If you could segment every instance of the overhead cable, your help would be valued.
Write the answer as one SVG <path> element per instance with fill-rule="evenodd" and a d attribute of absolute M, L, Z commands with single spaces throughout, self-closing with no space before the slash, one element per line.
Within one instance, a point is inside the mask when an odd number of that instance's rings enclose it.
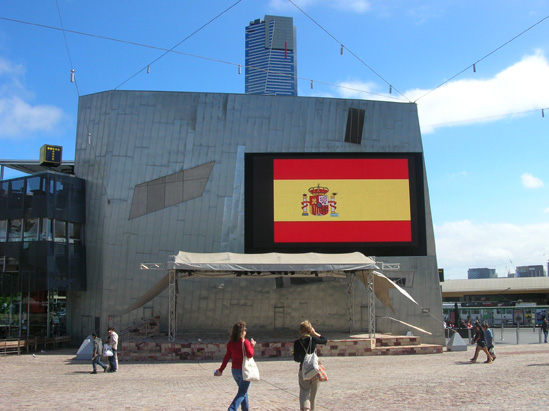
<path fill-rule="evenodd" d="M 64 31 L 70 33 L 115 42 L 162 51 L 205 60 L 236 66 L 239 69 L 238 74 L 241 74 L 241 69 L 242 67 L 254 70 L 258 70 L 267 72 L 269 70 L 249 65 L 241 65 L 241 64 L 213 58 L 164 48 L 135 42 L 94 34 L 72 30 L 65 29 Z M 379 96 L 393 100 L 410 102 L 401 98 L 359 89 L 321 81 L 317 80 L 313 80 L 321 84 L 332 87 L 350 90 L 370 95 Z M 17 23 L 48 29 L 61 31 L 62 29 L 57 27 L 40 24 L 2 17 L 0 17 L 0 20 L 4 20 Z M 303 80 L 310 81 L 310 78 L 296 76 L 286 73 L 271 71 L 272 74 L 287 76 L 292 77 L 298 80 Z"/>
<path fill-rule="evenodd" d="M 415 100 L 414 102 L 416 102 L 441 87 L 471 68 L 473 68 L 473 72 L 476 72 L 477 64 L 493 54 L 516 39 L 524 34 L 547 19 L 549 19 L 549 15 L 548 15 L 509 40 L 489 53 L 472 64 L 468 66 L 436 87 L 432 89 Z"/>
<path fill-rule="evenodd" d="M 143 68 L 138 71 L 113 89 L 116 90 L 121 86 L 136 76 L 144 70 L 149 70 L 150 66 L 159 60 L 172 51 L 184 42 L 199 32 L 214 21 L 234 7 L 243 0 L 237 0 L 236 2 L 226 9 L 213 18 L 189 35 L 172 47 L 164 52 L 164 53 L 155 59 Z"/>
<path fill-rule="evenodd" d="M 340 45 L 340 54 L 343 54 L 344 49 L 348 51 L 351 55 L 366 67 L 379 78 L 389 86 L 391 87 L 391 91 L 394 90 L 402 96 L 409 102 L 412 102 L 407 97 L 384 78 L 376 71 L 357 55 L 340 41 L 326 29 L 315 20 L 302 9 L 298 6 L 291 0 L 288 0 L 291 4 L 321 29 Z"/>

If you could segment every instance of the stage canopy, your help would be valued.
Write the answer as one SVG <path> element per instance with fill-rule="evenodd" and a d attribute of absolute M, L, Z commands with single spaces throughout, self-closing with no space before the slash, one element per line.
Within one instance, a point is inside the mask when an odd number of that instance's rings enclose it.
<path fill-rule="evenodd" d="M 288 276 L 299 277 L 345 277 L 349 274 L 353 274 L 365 285 L 368 290 L 373 292 L 380 301 L 394 312 L 389 296 L 389 290 L 394 289 L 414 303 L 418 304 L 406 291 L 377 270 L 379 268 L 374 259 L 357 252 L 340 254 L 302 253 L 295 254 L 281 253 L 250 254 L 224 253 L 192 253 L 181 251 L 167 263 L 141 263 L 141 269 L 162 270 L 168 270 L 168 274 L 163 277 L 158 283 L 118 315 L 123 315 L 141 307 L 171 286 L 176 279 L 184 279 L 200 277 L 207 278 L 272 278 Z"/>

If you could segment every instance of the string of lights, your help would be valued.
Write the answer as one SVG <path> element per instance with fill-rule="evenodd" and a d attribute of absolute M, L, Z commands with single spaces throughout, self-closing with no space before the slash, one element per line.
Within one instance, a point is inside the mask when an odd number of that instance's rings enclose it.
<path fill-rule="evenodd" d="M 402 96 L 409 102 L 412 102 L 404 94 L 397 89 L 389 82 L 384 78 L 357 55 L 348 48 L 327 30 L 291 0 L 287 0 L 290 3 L 309 19 L 326 33 L 340 45 L 340 54 L 343 54 L 344 50 L 346 50 L 355 58 L 372 72 L 379 78 L 389 86 L 389 94 L 394 90 Z"/>
<path fill-rule="evenodd" d="M 166 55 L 171 52 L 180 45 L 187 40 L 199 32 L 214 21 L 230 10 L 243 0 L 237 0 L 236 2 L 213 18 L 190 34 L 171 48 L 167 50 L 162 54 L 151 62 L 146 66 L 138 71 L 120 84 L 113 89 L 116 90 L 124 84 L 136 76 L 143 71 L 147 69 L 147 74 L 150 70 L 150 66 L 158 61 Z"/>
<path fill-rule="evenodd" d="M 240 74 L 242 67 L 266 72 L 269 70 L 249 65 L 247 66 L 242 64 L 204 56 L 173 50 L 151 45 L 94 34 L 66 29 L 64 31 L 68 33 L 95 38 L 103 40 L 110 41 L 162 51 L 169 53 L 177 54 L 189 57 L 196 58 L 238 67 L 238 74 Z M 397 97 L 365 90 L 340 85 L 304 77 L 295 76 L 285 73 L 281 73 L 274 71 L 270 71 L 270 74 L 274 74 L 293 77 L 299 80 L 309 81 L 328 86 L 338 88 L 354 91 L 370 95 L 380 96 L 386 98 L 398 101 L 410 101 L 408 100 L 403 100 Z M 0 17 L 0 20 L 4 20 L 16 23 L 39 27 L 41 28 L 61 31 L 61 28 L 47 25 L 8 18 Z M 149 67 L 150 64 L 139 70 L 136 75 Z M 124 83 L 129 80 L 128 78 Z"/>
<path fill-rule="evenodd" d="M 549 15 L 548 15 L 512 38 L 472 64 L 468 66 L 459 72 L 442 83 L 421 96 L 414 101 L 414 103 L 446 84 L 466 71 L 472 68 L 475 73 L 477 64 L 493 54 L 507 45 L 527 32 L 549 18 Z"/>
<path fill-rule="evenodd" d="M 174 49 L 242 1 L 238 1 L 196 30 L 184 39 L 169 49 L 100 35 L 87 33 L 73 30 L 66 30 L 61 22 L 61 28 L 2 17 L 0 19 L 17 23 L 30 25 L 53 30 L 58 30 L 62 31 L 65 37 L 65 42 L 68 52 L 68 44 L 66 39 L 65 32 L 85 36 L 141 47 L 158 50 L 163 52 L 160 56 L 134 74 L 116 87 L 115 90 L 145 70 L 150 71 L 150 66 L 165 56 L 170 53 L 178 54 L 186 56 L 239 67 L 238 68 L 239 75 L 243 66 L 252 70 L 259 70 L 279 75 L 295 77 L 286 73 L 280 73 L 261 68 L 244 65 L 228 61 L 177 51 Z M 370 95 L 380 96 L 386 99 L 393 99 L 397 101 L 403 101 L 412 102 L 402 93 L 380 75 L 358 56 L 346 47 L 340 41 L 300 8 L 291 0 L 288 0 L 291 4 L 299 10 L 308 18 L 325 32 L 341 46 L 341 55 L 345 49 L 355 58 L 374 73 L 389 86 L 390 93 L 394 90 L 407 100 L 404 100 L 395 96 L 373 92 L 339 84 L 335 84 L 305 77 L 295 76 L 296 79 L 310 82 L 312 88 L 314 88 L 314 82 L 331 87 L 349 90 Z M 549 19 L 549 16 L 546 16 L 475 62 L 418 98 L 414 102 L 415 103 L 427 95 L 441 87 L 471 68 L 476 72 L 476 67 L 478 63 L 484 60 L 499 50 L 546 20 Z M 440 123 L 432 126 L 439 126 L 472 121 L 480 121 L 484 119 L 471 119 L 445 123 Z M 492 118 L 502 117 L 522 114 L 526 112 L 517 112 L 515 113 L 508 113 L 491 117 Z M 74 72 L 69 52 L 69 58 L 71 65 L 71 80 L 74 79 Z M 545 111 L 548 108 L 536 109 L 541 111 L 542 117 L 545 117 Z M 78 87 L 76 83 L 78 96 L 79 94 Z"/>
<path fill-rule="evenodd" d="M 78 87 L 78 83 L 75 75 L 75 71 L 65 31 L 58 2 L 58 0 L 56 2 L 57 10 L 60 22 L 66 48 L 71 69 L 71 82 L 75 84 L 75 88 L 77 93 L 77 96 L 80 97 L 80 92 Z M 101 168 L 99 168 L 101 183 L 104 192 L 108 202 L 110 205 L 110 198 L 106 187 L 104 175 L 104 170 Z M 91 144 L 91 133 L 89 127 L 87 119 L 84 123 L 88 134 L 88 143 L 91 148 L 93 152 L 93 156 L 97 159 L 97 156 L 94 145 Z"/>

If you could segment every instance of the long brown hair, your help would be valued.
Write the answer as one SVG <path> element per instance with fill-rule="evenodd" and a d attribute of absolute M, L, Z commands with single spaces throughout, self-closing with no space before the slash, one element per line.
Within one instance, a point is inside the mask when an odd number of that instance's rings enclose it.
<path fill-rule="evenodd" d="M 239 321 L 233 325 L 232 330 L 230 334 L 230 341 L 239 342 L 242 338 L 243 333 L 246 329 L 246 323 L 242 321 Z"/>

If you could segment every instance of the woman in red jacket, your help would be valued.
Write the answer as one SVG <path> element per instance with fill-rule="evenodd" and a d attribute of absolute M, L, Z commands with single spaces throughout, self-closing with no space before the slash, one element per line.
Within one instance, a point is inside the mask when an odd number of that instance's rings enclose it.
<path fill-rule="evenodd" d="M 249 341 L 245 339 L 247 330 L 245 322 L 239 320 L 233 327 L 230 336 L 230 340 L 227 345 L 226 353 L 223 360 L 221 367 L 215 372 L 215 376 L 221 376 L 230 359 L 232 362 L 232 375 L 238 386 L 238 391 L 227 411 L 237 411 L 240 405 L 243 411 L 248 411 L 249 407 L 248 395 L 247 393 L 250 383 L 249 381 L 244 381 L 242 375 L 242 366 L 244 351 L 249 359 L 254 356 L 254 349 L 256 342 L 253 338 Z"/>

